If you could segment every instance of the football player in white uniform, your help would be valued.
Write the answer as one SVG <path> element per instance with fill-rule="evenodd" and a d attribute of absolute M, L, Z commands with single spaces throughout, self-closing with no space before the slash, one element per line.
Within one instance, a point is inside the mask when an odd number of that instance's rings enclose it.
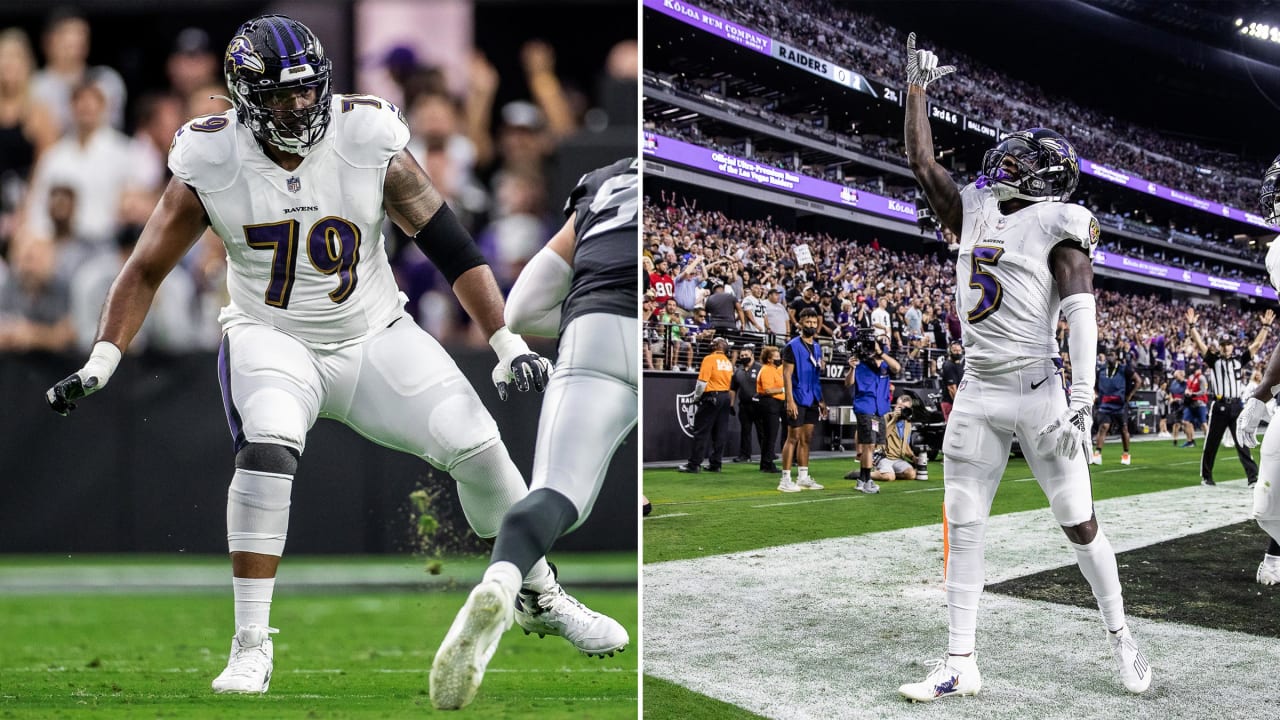
<path fill-rule="evenodd" d="M 1097 336 L 1091 257 L 1100 229 L 1088 209 L 1066 202 L 1079 181 L 1078 157 L 1067 141 L 1054 131 L 1038 128 L 1010 134 L 984 156 L 979 181 L 960 189 L 936 159 L 927 114 L 926 86 L 956 68 L 939 66 L 933 52 L 916 50 L 914 33 L 909 36 L 905 137 L 910 165 L 940 222 L 960 239 L 955 293 L 967 363 L 944 435 L 944 521 L 948 523 L 949 553 L 945 576 L 949 621 L 948 650 L 922 682 L 903 685 L 899 692 L 915 702 L 977 693 L 982 683 L 975 659 L 977 607 L 984 583 L 983 531 L 1016 434 L 1032 471 L 1076 553 L 1078 564 L 1097 599 L 1125 688 L 1138 694 L 1149 687 L 1152 672 L 1126 625 L 1115 553 L 1094 516 L 1087 460 L 1089 418 L 1093 402 Z M 1060 310 L 1069 324 L 1072 371 L 1069 402 L 1063 391 L 1054 333 Z"/>
<path fill-rule="evenodd" d="M 537 595 L 521 590 L 521 580 L 561 535 L 582 525 L 593 507 L 612 456 L 637 422 L 637 382 L 639 370 L 637 300 L 638 161 L 629 157 L 583 175 L 565 203 L 566 223 L 520 274 L 508 298 L 505 315 L 509 327 L 520 333 L 560 338 L 557 367 L 547 387 L 538 428 L 531 492 L 508 511 L 498 533 L 489 568 L 462 608 L 435 657 L 430 676 L 430 696 L 435 708 L 460 709 L 473 699 L 503 631 L 515 620 L 526 633 L 555 633 L 559 613 L 585 614 L 569 596 Z M 613 621 L 566 627 L 578 646 L 594 654 L 613 654 L 630 642 L 625 628 Z"/>
<path fill-rule="evenodd" d="M 1259 481 L 1253 485 L 1253 513 L 1258 524 L 1269 536 L 1269 544 L 1256 573 L 1256 582 L 1266 585 L 1280 584 L 1280 430 L 1275 429 L 1280 423 L 1270 420 L 1263 439 L 1258 471 Z M 1270 417 L 1269 402 L 1280 393 L 1280 346 L 1276 346 L 1255 391 L 1246 401 L 1237 420 L 1237 437 L 1247 449 L 1258 446 L 1257 429 L 1262 420 Z M 1269 224 L 1280 225 L 1280 156 L 1278 156 L 1265 173 L 1260 192 L 1261 211 Z M 1280 242 L 1273 241 L 1264 260 L 1273 285 L 1280 292 Z"/>
<path fill-rule="evenodd" d="M 232 562 L 236 629 L 228 665 L 212 684 L 216 692 L 261 693 L 268 691 L 274 658 L 269 615 L 276 573 L 286 540 L 292 483 L 307 433 L 318 417 L 334 418 L 381 445 L 415 455 L 453 476 L 468 523 L 480 537 L 495 537 L 505 512 L 529 491 L 500 438 L 496 424 L 451 357 L 406 314 L 385 250 L 381 227 L 388 216 L 417 242 L 451 283 L 465 309 L 488 336 L 500 362 L 491 375 L 503 400 L 509 388 L 542 390 L 551 366 L 504 325 L 504 299 L 482 254 L 413 157 L 404 149 L 410 135 L 400 111 L 388 101 L 366 95 L 337 95 L 331 91 L 331 65 L 315 35 L 299 21 L 270 14 L 243 23 L 227 47 L 223 66 L 234 109 L 194 119 L 177 132 L 168 158 L 173 177 L 107 297 L 93 351 L 85 367 L 51 387 L 46 396 L 53 410 L 67 414 L 79 399 L 104 387 L 147 314 L 158 285 L 209 225 L 222 237 L 228 257 L 230 302 L 220 316 L 224 334 L 217 365 L 236 457 L 227 504 L 228 543 Z M 522 585 L 540 594 L 563 595 L 545 559 L 536 560 Z"/>

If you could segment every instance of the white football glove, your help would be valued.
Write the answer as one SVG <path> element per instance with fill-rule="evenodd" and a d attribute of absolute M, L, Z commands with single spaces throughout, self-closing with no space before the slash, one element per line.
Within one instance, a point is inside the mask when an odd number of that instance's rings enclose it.
<path fill-rule="evenodd" d="M 931 83 L 942 77 L 955 71 L 956 67 L 952 65 L 937 67 L 938 59 L 933 52 L 926 50 L 917 50 L 915 46 L 916 36 L 913 31 L 907 38 L 907 82 L 908 86 L 915 84 L 925 89 Z"/>
<path fill-rule="evenodd" d="M 544 391 L 552 369 L 552 363 L 531 350 L 522 338 L 504 327 L 497 330 L 488 341 L 500 359 L 490 376 L 498 391 L 500 399 L 505 401 L 508 397 L 508 385 L 514 383 L 516 391 L 526 392 L 532 389 L 539 393 Z"/>
<path fill-rule="evenodd" d="M 1054 435 L 1054 454 L 1072 460 L 1082 449 L 1088 440 L 1091 411 L 1090 406 L 1082 406 L 1077 408 L 1070 408 L 1060 417 L 1040 430 L 1039 435 L 1044 436 Z"/>
<path fill-rule="evenodd" d="M 1269 419 L 1271 414 L 1267 405 L 1254 397 L 1248 397 L 1237 420 L 1236 429 L 1236 440 L 1246 448 L 1255 448 L 1258 444 L 1257 429 L 1262 419 Z"/>

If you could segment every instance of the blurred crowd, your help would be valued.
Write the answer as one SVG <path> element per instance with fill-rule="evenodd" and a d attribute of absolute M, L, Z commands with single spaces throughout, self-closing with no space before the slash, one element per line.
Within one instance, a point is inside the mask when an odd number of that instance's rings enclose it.
<path fill-rule="evenodd" d="M 1220 150 L 1194 146 L 1151 127 L 1142 127 L 1048 92 L 1026 79 L 1014 78 L 967 55 L 920 36 L 919 45 L 936 51 L 942 63 L 957 65 L 959 72 L 929 89 L 932 100 L 984 122 L 1010 129 L 1051 125 L 1071 140 L 1081 156 L 1142 178 L 1253 212 L 1258 182 L 1270 159 L 1248 158 Z M 905 33 L 862 11 L 825 0 L 707 0 L 698 4 L 733 21 L 898 88 L 905 77 Z"/>
<path fill-rule="evenodd" d="M 961 321 L 954 303 L 955 258 L 946 249 L 933 252 L 888 249 L 870 234 L 851 224 L 849 237 L 786 230 L 769 218 L 751 221 L 733 219 L 721 212 L 698 209 L 696 202 L 662 190 L 657 197 L 645 195 L 642 260 L 649 274 L 644 303 L 646 369 L 695 370 L 714 336 L 728 336 L 735 345 L 782 345 L 795 335 L 795 314 L 808 305 L 823 315 L 818 338 L 832 353 L 830 362 L 843 362 L 859 329 L 869 327 L 903 367 L 904 382 L 935 377 L 950 342 L 961 339 Z M 1097 290 L 1099 350 L 1129 357 L 1147 389 L 1162 386 L 1174 372 L 1202 364 L 1202 359 L 1186 332 L 1186 303 L 1153 295 Z M 1203 339 L 1212 347 L 1223 341 L 1246 348 L 1261 329 L 1258 311 L 1208 302 L 1197 305 Z M 1069 365 L 1067 327 L 1061 320 L 1057 338 L 1064 363 Z M 1277 341 L 1269 337 L 1253 360 L 1264 365 Z M 806 246 L 813 262 L 802 262 L 800 247 Z M 714 299 L 727 293 L 733 300 Z"/>
<path fill-rule="evenodd" d="M 226 40 L 192 27 L 178 34 L 164 63 L 167 83 L 158 87 L 128 87 L 114 68 L 89 65 L 93 28 L 83 15 L 68 9 L 50 12 L 38 38 L 15 26 L 0 30 L 0 352 L 85 350 L 92 344 L 101 307 L 108 290 L 170 178 L 166 156 L 175 132 L 189 119 L 230 109 L 221 70 Z M 562 143 L 610 124 L 635 126 L 634 99 L 626 112 L 604 105 L 604 98 L 634 98 L 639 48 L 634 40 L 620 40 L 593 69 L 595 85 L 562 81 L 553 46 L 532 36 L 518 51 L 525 78 L 500 78 L 492 62 L 478 52 L 472 55 L 465 94 L 451 94 L 444 70 L 424 63 L 405 47 L 392 50 L 383 62 L 396 84 L 411 133 L 409 148 L 484 251 L 505 295 L 523 266 L 561 225 L 563 197 L 549 197 L 548 187 L 554 153 Z M 223 242 L 209 230 L 162 284 L 151 313 L 130 351 L 187 352 L 214 349 L 220 340 L 217 312 L 227 301 Z M 388 252 L 414 318 L 444 343 L 484 345 L 442 276 L 411 241 L 389 222 L 384 230 Z M 528 96 L 494 106 L 501 85 L 508 82 L 530 88 Z M 359 92 L 359 88 L 336 88 L 335 92 Z"/>
<path fill-rule="evenodd" d="M 920 197 L 917 183 L 908 171 L 902 135 L 878 135 L 870 132 L 852 135 L 814 127 L 810 118 L 792 116 L 745 101 L 724 97 L 714 91 L 719 80 L 672 76 L 645 71 L 644 82 L 701 103 L 712 104 L 740 116 L 766 121 L 789 133 L 808 136 L 834 146 L 829 165 L 803 160 L 799 152 L 761 151 L 747 140 L 748 130 L 732 135 L 706 133 L 697 122 L 679 124 L 652 117 L 645 118 L 645 130 L 846 186 L 913 203 Z M 1192 220 L 1179 224 L 1172 217 L 1162 222 L 1145 210 L 1122 202 L 1119 194 L 1083 193 L 1078 193 L 1104 226 L 1121 229 L 1172 244 L 1223 254 L 1261 265 L 1265 251 L 1238 244 L 1236 238 L 1207 224 L 1203 227 L 1194 220 L 1200 211 L 1181 213 Z M 1177 266 L 1209 272 L 1217 276 L 1247 279 L 1249 272 L 1229 263 L 1216 265 L 1199 254 L 1181 255 L 1178 248 L 1149 250 L 1144 244 L 1129 240 L 1133 254 Z M 857 175 L 859 166 L 834 153 L 838 148 L 865 155 L 903 167 L 902 176 L 869 167 Z M 961 184 L 976 180 L 976 172 L 955 177 Z"/>

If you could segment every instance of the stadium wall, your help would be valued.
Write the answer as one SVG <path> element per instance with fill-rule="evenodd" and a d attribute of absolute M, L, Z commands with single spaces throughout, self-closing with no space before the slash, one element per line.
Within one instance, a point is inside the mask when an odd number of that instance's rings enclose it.
<path fill-rule="evenodd" d="M 221 401 L 214 354 L 173 357 L 127 357 L 103 393 L 83 401 L 69 418 L 49 412 L 43 391 L 83 358 L 32 354 L 0 356 L 0 396 L 8 400 L 0 419 L 0 456 L 4 469 L 0 484 L 0 553 L 143 552 L 225 553 L 226 491 L 234 469 L 232 443 Z M 419 484 L 435 492 L 439 546 L 446 551 L 473 551 L 478 545 L 466 527 L 451 479 L 423 461 L 373 444 L 335 421 L 320 420 L 310 433 L 295 482 L 287 552 L 305 554 L 391 553 L 412 551 L 413 531 L 409 495 Z M 617 452 L 592 515 L 583 526 L 557 543 L 557 551 L 635 550 L 637 530 L 636 434 L 634 430 Z M 493 355 L 487 349 L 451 351 L 496 420 L 509 451 L 527 479 L 531 468 L 541 396 L 516 395 L 503 404 L 490 383 Z"/>

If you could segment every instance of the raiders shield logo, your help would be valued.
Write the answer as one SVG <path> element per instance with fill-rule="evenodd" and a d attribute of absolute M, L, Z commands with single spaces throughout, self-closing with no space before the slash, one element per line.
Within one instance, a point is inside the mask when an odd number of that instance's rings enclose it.
<path fill-rule="evenodd" d="M 683 433 L 692 439 L 693 433 L 694 419 L 696 414 L 697 404 L 693 397 L 693 392 L 676 395 L 676 408 L 678 423 Z"/>

